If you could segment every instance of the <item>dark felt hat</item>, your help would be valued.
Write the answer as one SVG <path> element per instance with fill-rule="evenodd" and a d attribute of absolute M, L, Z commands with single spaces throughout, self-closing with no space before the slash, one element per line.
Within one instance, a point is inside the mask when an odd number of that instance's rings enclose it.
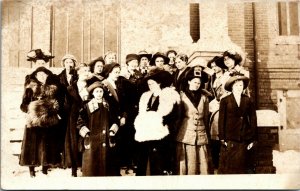
<path fill-rule="evenodd" d="M 224 52 L 223 55 L 223 59 L 226 55 L 227 56 L 232 59 L 234 60 L 235 64 L 236 65 L 240 65 L 240 64 L 242 61 L 242 56 L 238 53 L 236 51 L 230 50 L 228 50 Z"/>
<path fill-rule="evenodd" d="M 202 67 L 201 67 L 202 69 L 197 69 L 201 66 L 196 66 L 192 67 L 188 68 L 188 69 L 185 74 L 185 80 L 188 81 L 192 80 L 194 78 L 200 78 L 202 84 L 206 83 L 207 81 L 208 83 L 208 74 L 204 72 Z"/>
<path fill-rule="evenodd" d="M 139 61 L 139 56 L 136 54 L 129 54 L 127 55 L 126 56 L 126 64 L 129 64 L 127 63 L 133 60 L 135 60 Z"/>
<path fill-rule="evenodd" d="M 102 71 L 103 77 L 107 78 L 109 74 L 113 69 L 113 68 L 117 67 L 121 67 L 120 64 L 119 64 L 115 62 L 112 62 L 114 63 L 104 65 L 103 72 Z"/>
<path fill-rule="evenodd" d="M 219 67 L 223 69 L 227 69 L 227 67 L 224 62 L 224 58 L 221 56 L 215 56 L 214 58 L 210 60 L 207 64 L 207 67 L 212 68 L 211 65 L 213 63 L 214 63 Z"/>
<path fill-rule="evenodd" d="M 138 60 L 140 63 L 141 58 L 144 57 L 148 58 L 149 62 L 150 60 L 151 62 L 152 54 L 149 54 L 145 51 L 140 51 L 138 54 L 139 60 Z"/>
<path fill-rule="evenodd" d="M 88 86 L 87 90 L 90 94 L 95 88 L 99 87 L 103 89 L 104 91 L 105 89 L 105 88 L 104 84 L 99 81 L 97 81 Z"/>
<path fill-rule="evenodd" d="M 244 89 L 246 89 L 248 87 L 250 79 L 242 74 L 232 74 L 232 75 L 225 84 L 225 90 L 230 91 L 232 91 L 232 86 L 234 82 L 238 80 L 242 80 L 244 84 Z"/>
<path fill-rule="evenodd" d="M 161 88 L 164 88 L 170 86 L 172 83 L 172 75 L 168 72 L 157 67 L 155 67 L 151 69 L 143 79 L 144 83 L 148 83 L 146 82 L 151 79 L 155 81 L 159 84 L 161 84 Z"/>
<path fill-rule="evenodd" d="M 158 52 L 155 54 L 154 54 L 150 62 L 150 65 L 155 66 L 155 62 L 156 58 L 161 57 L 164 59 L 164 64 L 168 64 L 170 60 L 169 58 L 162 53 Z"/>
<path fill-rule="evenodd" d="M 34 49 L 30 51 L 29 51 L 27 55 L 27 61 L 33 61 L 35 62 L 37 60 L 45 60 L 43 61 L 47 62 L 51 59 L 55 57 L 53 56 L 52 56 L 50 52 L 44 52 L 40 49 Z"/>
<path fill-rule="evenodd" d="M 104 66 L 105 64 L 105 62 L 102 56 L 99 57 L 93 60 L 88 64 L 90 68 L 90 71 L 93 73 L 94 72 L 94 68 L 95 64 L 99 61 L 103 63 Z"/>

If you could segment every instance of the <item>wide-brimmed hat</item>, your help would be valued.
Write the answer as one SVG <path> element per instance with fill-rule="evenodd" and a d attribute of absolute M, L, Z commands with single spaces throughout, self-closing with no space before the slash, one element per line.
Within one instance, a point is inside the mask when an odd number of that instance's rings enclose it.
<path fill-rule="evenodd" d="M 223 59 L 226 55 L 227 56 L 230 58 L 234 60 L 235 64 L 236 65 L 240 65 L 243 59 L 241 55 L 242 54 L 240 54 L 237 52 L 233 50 L 226 50 L 223 54 Z"/>
<path fill-rule="evenodd" d="M 35 62 L 37 60 L 45 60 L 43 61 L 47 62 L 51 59 L 55 57 L 53 56 L 52 56 L 50 52 L 46 51 L 42 51 L 41 49 L 34 49 L 30 51 L 29 51 L 27 55 L 27 61 L 33 61 Z"/>
<path fill-rule="evenodd" d="M 230 91 L 232 91 L 232 86 L 234 82 L 238 80 L 242 80 L 244 84 L 244 89 L 246 89 L 248 87 L 250 79 L 242 74 L 233 74 L 233 76 L 231 76 L 225 84 L 225 90 Z"/>
<path fill-rule="evenodd" d="M 126 56 L 126 64 L 129 64 L 127 63 L 133 60 L 135 60 L 139 61 L 139 56 L 136 54 L 129 54 L 127 55 Z"/>
<path fill-rule="evenodd" d="M 161 88 L 169 87 L 172 83 L 173 79 L 171 74 L 169 72 L 159 68 L 157 67 L 155 67 L 151 69 L 143 79 L 144 83 L 148 83 L 146 82 L 151 79 L 155 81 L 159 84 L 161 84 Z"/>
<path fill-rule="evenodd" d="M 71 59 L 74 63 L 74 68 L 76 66 L 77 62 L 77 60 L 75 56 L 71 54 L 67 54 L 63 56 L 61 60 L 61 66 L 64 67 L 64 61 L 67 59 Z"/>
<path fill-rule="evenodd" d="M 154 67 L 156 58 L 161 57 L 164 59 L 164 64 L 168 64 L 170 60 L 170 59 L 162 53 L 158 52 L 155 54 L 154 54 L 150 62 L 150 65 L 153 65 Z"/>
<path fill-rule="evenodd" d="M 139 63 L 142 57 L 146 57 L 149 61 L 151 61 L 152 55 L 153 54 L 149 54 L 145 51 L 141 51 L 138 53 L 139 61 L 138 59 Z"/>
<path fill-rule="evenodd" d="M 200 78 L 202 84 L 206 83 L 207 81 L 208 83 L 208 74 L 203 71 L 203 68 L 200 70 L 197 69 L 198 66 L 196 66 L 188 68 L 185 74 L 184 79 L 187 81 L 189 81 L 193 79 L 194 78 Z"/>
<path fill-rule="evenodd" d="M 93 74 L 95 64 L 99 61 L 103 63 L 104 66 L 105 64 L 105 62 L 102 56 L 99 57 L 94 59 L 88 64 L 90 68 L 90 70 Z"/>
<path fill-rule="evenodd" d="M 107 78 L 109 74 L 113 69 L 113 68 L 117 67 L 121 67 L 120 64 L 119 64 L 115 62 L 112 62 L 114 63 L 104 65 L 103 72 L 102 73 L 104 78 Z"/>
<path fill-rule="evenodd" d="M 88 86 L 87 90 L 90 94 L 95 88 L 100 87 L 101 88 L 105 91 L 106 90 L 105 86 L 102 82 L 98 81 L 95 82 Z"/>
<path fill-rule="evenodd" d="M 223 69 L 227 69 L 227 67 L 224 62 L 224 60 L 222 56 L 215 56 L 214 58 L 210 60 L 207 64 L 207 67 L 212 68 L 211 66 L 213 62 L 214 63 L 219 67 Z"/>

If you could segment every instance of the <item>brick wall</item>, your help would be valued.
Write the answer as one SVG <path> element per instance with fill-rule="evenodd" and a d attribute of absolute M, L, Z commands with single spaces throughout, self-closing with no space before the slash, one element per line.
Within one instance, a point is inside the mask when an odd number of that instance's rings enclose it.
<path fill-rule="evenodd" d="M 250 76 L 251 82 L 249 86 L 250 93 L 251 97 L 255 100 L 255 91 L 256 77 L 254 65 L 254 45 L 253 22 L 254 17 L 253 16 L 252 3 L 244 3 L 242 2 L 238 3 L 228 3 L 227 9 L 228 11 L 228 34 L 233 42 L 240 46 L 245 53 L 246 59 L 244 65 L 250 72 Z"/>
<path fill-rule="evenodd" d="M 257 39 L 256 37 L 257 57 L 258 61 L 257 66 L 258 97 L 259 95 L 258 103 L 259 109 L 272 109 L 277 110 L 277 90 L 284 89 L 299 89 L 300 75 L 299 76 L 300 68 L 299 52 L 300 40 L 299 36 L 279 36 L 278 31 L 277 2 L 261 2 L 259 3 L 255 3 L 255 24 Z"/>

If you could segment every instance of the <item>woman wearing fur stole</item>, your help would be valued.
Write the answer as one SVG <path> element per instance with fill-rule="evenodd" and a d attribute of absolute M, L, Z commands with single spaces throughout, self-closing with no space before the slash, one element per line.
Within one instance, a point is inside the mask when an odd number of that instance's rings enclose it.
<path fill-rule="evenodd" d="M 20 165 L 25 166 L 29 166 L 31 178 L 35 176 L 34 167 L 42 165 L 42 172 L 47 175 L 47 170 L 50 165 L 58 165 L 61 161 L 60 153 L 62 152 L 63 132 L 60 121 L 63 110 L 63 95 L 61 95 L 61 86 L 58 77 L 49 70 L 44 67 L 39 67 L 31 74 L 26 76 L 25 83 L 25 91 L 23 97 L 22 103 L 20 107 L 22 111 L 26 113 L 27 118 L 22 145 L 20 159 Z"/>
<path fill-rule="evenodd" d="M 209 132 L 208 128 L 209 114 L 209 103 L 208 98 L 206 94 L 202 89 L 204 85 L 208 80 L 208 76 L 201 70 L 197 70 L 198 67 L 191 67 L 187 72 L 184 79 L 182 88 L 184 87 L 180 93 L 181 98 L 182 102 L 180 106 L 180 123 L 178 129 L 178 133 L 176 138 L 177 142 L 177 174 L 182 175 L 188 175 L 209 174 L 211 169 L 210 167 L 211 162 L 208 145 L 209 141 Z"/>
<path fill-rule="evenodd" d="M 173 154 L 174 154 L 172 144 L 172 138 L 174 130 L 172 125 L 177 118 L 177 108 L 180 101 L 180 95 L 174 90 L 176 89 L 170 87 L 172 81 L 172 77 L 170 73 L 158 68 L 153 68 L 145 77 L 143 82 L 148 84 L 149 89 L 150 90 L 142 94 L 139 104 L 139 112 L 135 120 L 134 124 L 136 132 L 135 135 L 135 139 L 138 143 L 137 175 L 159 175 L 170 174 Z"/>

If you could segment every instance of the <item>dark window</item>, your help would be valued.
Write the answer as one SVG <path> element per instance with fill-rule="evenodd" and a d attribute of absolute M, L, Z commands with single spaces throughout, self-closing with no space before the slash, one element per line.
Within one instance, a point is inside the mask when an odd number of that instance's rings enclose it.
<path fill-rule="evenodd" d="M 200 38 L 200 20 L 199 7 L 199 3 L 191 3 L 190 6 L 190 34 L 193 40 L 193 43 L 196 43 Z"/>
<path fill-rule="evenodd" d="M 279 35 L 285 36 L 292 35 L 299 35 L 299 11 L 299 2 L 278 2 L 278 11 L 279 31 Z"/>

